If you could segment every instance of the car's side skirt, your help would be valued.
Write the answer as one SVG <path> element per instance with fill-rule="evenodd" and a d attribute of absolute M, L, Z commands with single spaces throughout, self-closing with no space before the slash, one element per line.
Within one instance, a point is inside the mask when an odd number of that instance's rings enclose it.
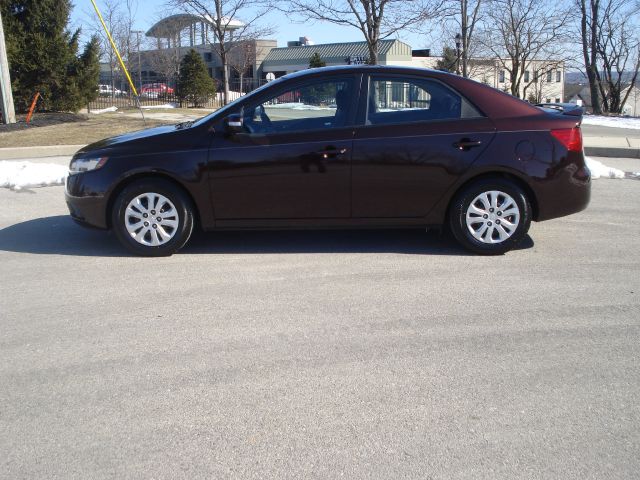
<path fill-rule="evenodd" d="M 424 218 L 339 218 L 335 219 L 325 218 L 320 219 L 253 219 L 231 220 L 220 220 L 216 221 L 215 227 L 207 230 L 241 230 L 245 229 L 254 230 L 321 229 L 391 228 L 429 228 L 440 227 L 440 225 L 428 225 Z"/>

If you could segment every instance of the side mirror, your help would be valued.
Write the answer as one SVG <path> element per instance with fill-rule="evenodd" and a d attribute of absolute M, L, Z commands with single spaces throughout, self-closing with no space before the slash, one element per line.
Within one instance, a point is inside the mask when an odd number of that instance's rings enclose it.
<path fill-rule="evenodd" d="M 225 120 L 226 127 L 228 133 L 234 134 L 235 133 L 239 133 L 244 131 L 243 126 L 243 116 L 240 114 L 230 114 Z"/>

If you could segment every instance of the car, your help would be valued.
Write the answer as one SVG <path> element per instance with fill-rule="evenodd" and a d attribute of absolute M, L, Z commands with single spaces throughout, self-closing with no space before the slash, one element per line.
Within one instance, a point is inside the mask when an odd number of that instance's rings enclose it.
<path fill-rule="evenodd" d="M 478 254 L 500 255 L 514 248 L 526 237 L 532 221 L 544 221 L 585 210 L 590 200 L 591 176 L 584 159 L 580 112 L 550 113 L 493 88 L 453 74 L 417 68 L 361 65 L 316 68 L 283 76 L 199 120 L 123 134 L 84 147 L 73 156 L 64 194 L 72 218 L 81 224 L 115 231 L 116 238 L 133 253 L 146 256 L 170 256 L 186 244 L 196 225 L 202 230 L 321 228 L 447 228 L 463 247 Z"/>
<path fill-rule="evenodd" d="M 143 84 L 141 90 L 141 94 L 151 97 L 154 93 L 156 99 L 159 94 L 174 94 L 174 89 L 168 86 L 164 83 L 152 83 L 150 84 Z"/>
<path fill-rule="evenodd" d="M 103 96 L 111 96 L 112 94 L 116 96 L 119 96 L 123 94 L 123 92 L 116 88 L 114 88 L 110 85 L 106 85 L 102 84 L 98 86 L 98 93 Z"/>

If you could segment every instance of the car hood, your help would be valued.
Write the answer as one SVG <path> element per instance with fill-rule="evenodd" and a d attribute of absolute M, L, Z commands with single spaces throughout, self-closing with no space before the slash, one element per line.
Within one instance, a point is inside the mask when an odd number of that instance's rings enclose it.
<path fill-rule="evenodd" d="M 108 138 L 95 142 L 84 147 L 77 152 L 77 154 L 99 151 L 109 151 L 125 144 L 130 144 L 143 139 L 148 139 L 151 137 L 168 134 L 182 130 L 182 127 L 178 125 L 165 125 L 127 133 Z"/>

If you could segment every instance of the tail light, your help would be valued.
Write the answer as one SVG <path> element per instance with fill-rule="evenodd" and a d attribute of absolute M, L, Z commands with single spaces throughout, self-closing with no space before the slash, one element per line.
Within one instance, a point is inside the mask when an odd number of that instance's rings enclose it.
<path fill-rule="evenodd" d="M 569 151 L 580 152 L 583 150 L 583 143 L 581 130 L 579 127 L 564 129 L 554 129 L 549 132 Z"/>

